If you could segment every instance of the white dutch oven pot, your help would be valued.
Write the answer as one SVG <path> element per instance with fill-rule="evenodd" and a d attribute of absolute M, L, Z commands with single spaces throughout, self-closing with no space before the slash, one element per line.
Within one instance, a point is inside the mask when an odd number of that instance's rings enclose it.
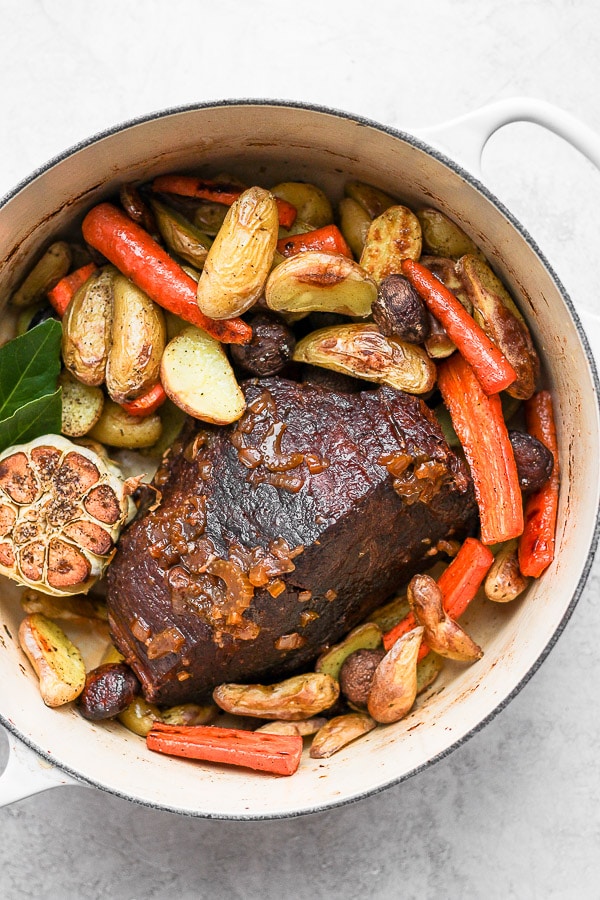
<path fill-rule="evenodd" d="M 288 104 L 244 101 L 174 110 L 120 127 L 77 147 L 34 174 L 3 201 L 0 211 L 0 296 L 6 297 L 41 245 L 126 180 L 147 179 L 161 172 L 198 167 L 257 176 L 267 185 L 282 180 L 315 180 L 335 198 L 348 177 L 373 183 L 413 206 L 433 205 L 457 219 L 479 245 L 518 299 L 545 362 L 545 379 L 555 398 L 562 478 L 556 558 L 550 570 L 510 607 L 481 603 L 467 625 L 486 653 L 481 661 L 470 667 L 449 664 L 428 697 L 400 724 L 379 728 L 325 762 L 306 758 L 293 778 L 278 778 L 169 758 L 146 751 L 145 742 L 115 723 L 95 725 L 83 720 L 74 709 L 48 710 L 41 701 L 35 678 L 17 644 L 18 604 L 6 599 L 0 606 L 0 719 L 9 731 L 11 754 L 0 783 L 0 803 L 6 803 L 60 784 L 88 784 L 151 806 L 207 817 L 257 818 L 295 815 L 339 805 L 399 782 L 446 754 L 493 717 L 528 680 L 555 643 L 583 589 L 598 538 L 600 440 L 597 378 L 588 340 L 600 350 L 600 321 L 589 310 L 584 314 L 587 338 L 572 304 L 552 270 L 524 230 L 474 176 L 416 137 L 332 111 Z M 428 133 L 425 138 L 478 174 L 482 149 L 493 132 L 510 121 L 534 121 L 565 137 L 600 167 L 600 138 L 565 113 L 534 100 L 500 102 Z"/>

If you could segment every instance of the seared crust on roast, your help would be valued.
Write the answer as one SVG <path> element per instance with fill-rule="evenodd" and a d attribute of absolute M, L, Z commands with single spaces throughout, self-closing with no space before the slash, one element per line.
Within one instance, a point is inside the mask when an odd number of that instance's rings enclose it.
<path fill-rule="evenodd" d="M 170 704 L 198 698 L 219 683 L 272 681 L 308 665 L 326 645 L 336 641 L 405 582 L 436 559 L 438 541 L 463 536 L 474 525 L 476 513 L 471 481 L 461 460 L 449 449 L 432 414 L 420 399 L 386 387 L 354 394 L 340 394 L 322 387 L 272 377 L 243 384 L 248 409 L 237 423 L 223 428 L 191 422 L 155 477 L 159 506 L 140 514 L 122 537 L 109 573 L 109 613 L 113 638 L 140 679 L 148 700 Z"/>

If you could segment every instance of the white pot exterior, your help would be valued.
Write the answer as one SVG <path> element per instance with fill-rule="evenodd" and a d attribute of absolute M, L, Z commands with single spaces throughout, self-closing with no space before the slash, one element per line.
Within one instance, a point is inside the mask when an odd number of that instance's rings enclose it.
<path fill-rule="evenodd" d="M 146 179 L 162 172 L 198 168 L 211 172 L 228 171 L 270 184 L 283 180 L 313 180 L 336 198 L 349 177 L 373 183 L 413 206 L 433 205 L 457 219 L 480 246 L 517 298 L 545 363 L 545 381 L 555 397 L 562 479 L 556 557 L 551 569 L 520 600 L 506 606 L 483 603 L 465 617 L 466 627 L 486 651 L 482 660 L 470 668 L 448 663 L 442 676 L 408 716 L 396 725 L 380 728 L 328 760 L 311 760 L 307 754 L 294 778 L 278 778 L 168 758 L 147 751 L 144 741 L 114 723 L 92 725 L 71 708 L 51 710 L 43 706 L 34 676 L 16 642 L 19 604 L 7 599 L 0 607 L 0 716 L 7 727 L 47 759 L 82 781 L 147 804 L 204 817 L 256 818 L 295 815 L 345 803 L 401 780 L 448 752 L 501 708 L 532 674 L 559 635 L 581 591 L 597 539 L 600 442 L 597 381 L 569 300 L 531 240 L 481 185 L 419 141 L 365 121 L 314 108 L 245 102 L 180 110 L 125 127 L 74 150 L 18 188 L 0 210 L 0 297 L 6 298 L 39 248 L 96 202 L 112 194 L 123 181 Z"/>

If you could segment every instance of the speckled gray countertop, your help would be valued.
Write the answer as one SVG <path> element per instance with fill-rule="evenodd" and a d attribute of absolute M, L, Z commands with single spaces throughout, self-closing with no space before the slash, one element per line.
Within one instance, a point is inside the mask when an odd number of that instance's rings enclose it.
<path fill-rule="evenodd" d="M 600 715 L 598 707 L 600 622 L 600 560 L 596 559 L 588 585 L 557 646 L 524 690 L 487 727 L 446 758 L 401 785 L 346 807 L 297 819 L 251 823 L 196 820 L 143 808 L 90 788 L 67 787 L 36 795 L 0 810 L 0 897 L 5 898 L 110 898 L 116 900 L 211 898 L 474 898 L 600 898 Z M 233 97 L 281 98 L 323 104 L 407 129 L 436 124 L 498 99 L 521 95 L 552 101 L 600 132 L 598 28 L 600 9 L 595 0 L 458 0 L 408 4 L 397 0 L 313 2 L 196 3 L 191 0 L 87 3 L 75 0 L 0 0 L 0 103 L 4 124 L 0 137 L 0 195 L 61 150 L 115 123 L 168 106 Z M 513 125 L 493 136 L 484 153 L 485 182 L 530 230 L 574 298 L 598 298 L 598 250 L 600 230 L 600 176 L 591 164 L 559 139 L 532 125 Z"/>

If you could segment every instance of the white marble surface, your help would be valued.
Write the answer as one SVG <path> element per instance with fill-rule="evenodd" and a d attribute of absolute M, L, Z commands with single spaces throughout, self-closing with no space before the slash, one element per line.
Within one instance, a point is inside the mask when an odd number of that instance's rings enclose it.
<path fill-rule="evenodd" d="M 193 820 L 142 808 L 95 790 L 68 787 L 44 793 L 0 810 L 0 896 L 9 900 L 24 898 L 273 898 L 283 896 L 303 898 L 600 898 L 600 720 L 598 692 L 600 562 L 597 558 L 588 586 L 556 648 L 529 684 L 491 724 L 447 758 L 402 785 L 347 807 L 299 819 L 250 823 Z M 434 124 L 500 98 L 524 94 L 557 103 L 600 132 L 598 31 L 600 10 L 595 0 L 431 0 L 426 4 L 381 0 L 366 4 L 355 2 L 196 2 L 189 0 L 85 3 L 80 0 L 0 0 L 0 106 L 5 124 L 0 134 L 0 194 L 64 148 L 114 123 L 172 105 L 232 97 L 282 98 L 323 104 L 407 128 Z M 484 157 L 485 180 L 534 235 L 573 297 L 598 303 L 598 236 L 600 232 L 600 177 L 591 164 L 556 138 L 529 124 L 507 127 L 490 141 Z"/>

